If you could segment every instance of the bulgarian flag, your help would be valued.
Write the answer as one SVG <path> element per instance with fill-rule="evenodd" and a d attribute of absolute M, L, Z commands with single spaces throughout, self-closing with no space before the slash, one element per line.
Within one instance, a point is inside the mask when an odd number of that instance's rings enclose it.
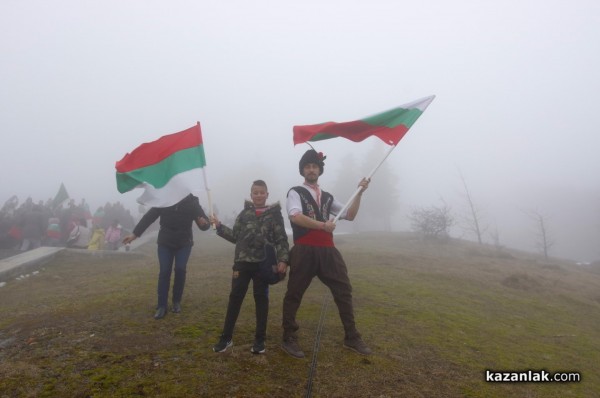
<path fill-rule="evenodd" d="M 294 145 L 310 141 L 318 141 L 338 137 L 343 137 L 358 143 L 371 136 L 375 136 L 379 138 L 387 144 L 395 146 L 403 138 L 406 133 L 426 109 L 436 96 L 432 95 L 384 112 L 368 117 L 359 120 L 339 123 L 333 122 L 329 122 L 313 125 L 293 126 L 293 135 Z"/>
<path fill-rule="evenodd" d="M 125 193 L 139 187 L 146 191 L 136 200 L 141 204 L 152 207 L 167 207 L 177 203 L 186 196 L 191 193 L 198 195 L 202 188 L 202 179 L 206 183 L 206 176 L 203 169 L 206 165 L 200 124 L 177 133 L 164 136 L 155 141 L 142 144 L 126 155 L 119 161 L 115 163 L 117 188 L 120 193 Z"/>
<path fill-rule="evenodd" d="M 293 137 L 294 145 L 311 141 L 318 141 L 338 137 L 343 137 L 358 143 L 371 136 L 375 136 L 392 147 L 366 177 L 369 181 L 400 141 L 433 100 L 436 95 L 432 95 L 406 104 L 396 108 L 355 121 L 338 123 L 334 122 L 329 122 L 313 125 L 293 126 Z M 334 223 L 338 221 L 340 217 L 353 202 L 357 195 L 362 191 L 360 185 L 334 219 Z"/>

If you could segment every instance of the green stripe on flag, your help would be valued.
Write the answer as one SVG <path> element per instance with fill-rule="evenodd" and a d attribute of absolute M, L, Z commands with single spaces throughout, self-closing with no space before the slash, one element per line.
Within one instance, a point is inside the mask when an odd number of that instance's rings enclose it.
<path fill-rule="evenodd" d="M 125 173 L 117 173 L 117 188 L 120 193 L 128 192 L 144 182 L 149 184 L 158 189 L 164 187 L 170 180 L 173 176 L 192 169 L 205 167 L 206 163 L 203 145 L 198 146 L 178 151 L 160 162 L 150 166 L 144 167 Z"/>
<path fill-rule="evenodd" d="M 401 109 L 396 108 L 388 111 L 365 118 L 360 120 L 371 125 L 380 126 L 385 126 L 391 128 L 395 127 L 399 125 L 403 125 L 410 128 L 423 112 L 419 109 L 415 108 L 405 109 L 399 108 Z"/>

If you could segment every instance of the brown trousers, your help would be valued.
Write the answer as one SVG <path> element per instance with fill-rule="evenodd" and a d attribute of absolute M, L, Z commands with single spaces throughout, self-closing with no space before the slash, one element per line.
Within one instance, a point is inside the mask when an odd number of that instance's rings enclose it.
<path fill-rule="evenodd" d="M 303 245 L 295 245 L 290 252 L 290 269 L 288 283 L 283 305 L 283 338 L 296 337 L 296 333 L 299 328 L 296 317 L 303 295 L 316 275 L 330 290 L 338 309 L 340 318 L 345 331 L 345 338 L 350 339 L 361 336 L 356 329 L 354 317 L 352 297 L 352 287 L 349 280 L 346 265 L 339 251 L 334 247 L 322 247 Z"/>

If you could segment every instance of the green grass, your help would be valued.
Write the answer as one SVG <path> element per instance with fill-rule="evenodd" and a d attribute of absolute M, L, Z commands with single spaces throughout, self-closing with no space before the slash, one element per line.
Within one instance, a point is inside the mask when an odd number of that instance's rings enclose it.
<path fill-rule="evenodd" d="M 444 245 L 420 242 L 405 234 L 375 234 L 345 235 L 335 239 L 346 260 L 354 290 L 355 311 L 358 328 L 376 354 L 365 358 L 342 348 L 343 331 L 337 311 L 328 291 L 316 278 L 305 296 L 298 314 L 300 342 L 307 356 L 305 360 L 292 359 L 278 347 L 281 330 L 281 306 L 286 284 L 272 286 L 267 354 L 258 356 L 249 353 L 254 333 L 254 305 L 250 288 L 235 329 L 233 352 L 217 355 L 210 350 L 220 334 L 228 299 L 233 246 L 207 233 L 199 235 L 189 266 L 182 313 L 156 322 L 153 318 L 157 271 L 154 244 L 145 245 L 138 254 L 102 257 L 70 252 L 61 253 L 37 275 L 22 281 L 12 281 L 0 291 L 0 397 L 11 397 L 128 397 L 139 396 L 178 397 L 305 397 L 316 331 L 324 300 L 327 308 L 312 391 L 314 397 L 587 397 L 600 395 L 600 272 L 553 260 L 550 264 L 526 253 L 500 251 L 456 240 Z M 484 369 L 568 371 L 582 372 L 581 383 L 485 383 Z"/>

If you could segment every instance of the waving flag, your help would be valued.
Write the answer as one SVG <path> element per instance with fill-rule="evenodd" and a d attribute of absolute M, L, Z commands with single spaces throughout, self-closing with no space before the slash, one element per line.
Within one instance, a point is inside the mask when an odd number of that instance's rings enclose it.
<path fill-rule="evenodd" d="M 329 122 L 312 125 L 294 126 L 293 133 L 294 145 L 310 141 L 316 141 L 339 137 L 343 137 L 356 142 L 359 142 L 371 136 L 376 136 L 389 145 L 396 145 L 425 110 L 436 96 L 433 95 L 375 115 L 355 121 L 338 123 L 334 122 Z"/>
<path fill-rule="evenodd" d="M 69 195 L 63 182 L 61 184 L 57 193 L 54 199 L 53 198 L 52 205 L 53 209 L 58 209 L 56 208 L 61 207 L 66 200 L 69 199 Z"/>
<path fill-rule="evenodd" d="M 126 154 L 120 161 L 116 162 L 116 178 L 118 191 L 124 193 L 139 187 L 145 189 L 144 193 L 136 200 L 141 204 L 153 207 L 167 207 L 175 204 L 191 193 L 197 195 L 202 188 L 203 172 L 206 163 L 200 126 L 199 122 L 197 125 L 177 133 L 164 136 L 155 141 L 142 144 L 131 152 Z"/>

